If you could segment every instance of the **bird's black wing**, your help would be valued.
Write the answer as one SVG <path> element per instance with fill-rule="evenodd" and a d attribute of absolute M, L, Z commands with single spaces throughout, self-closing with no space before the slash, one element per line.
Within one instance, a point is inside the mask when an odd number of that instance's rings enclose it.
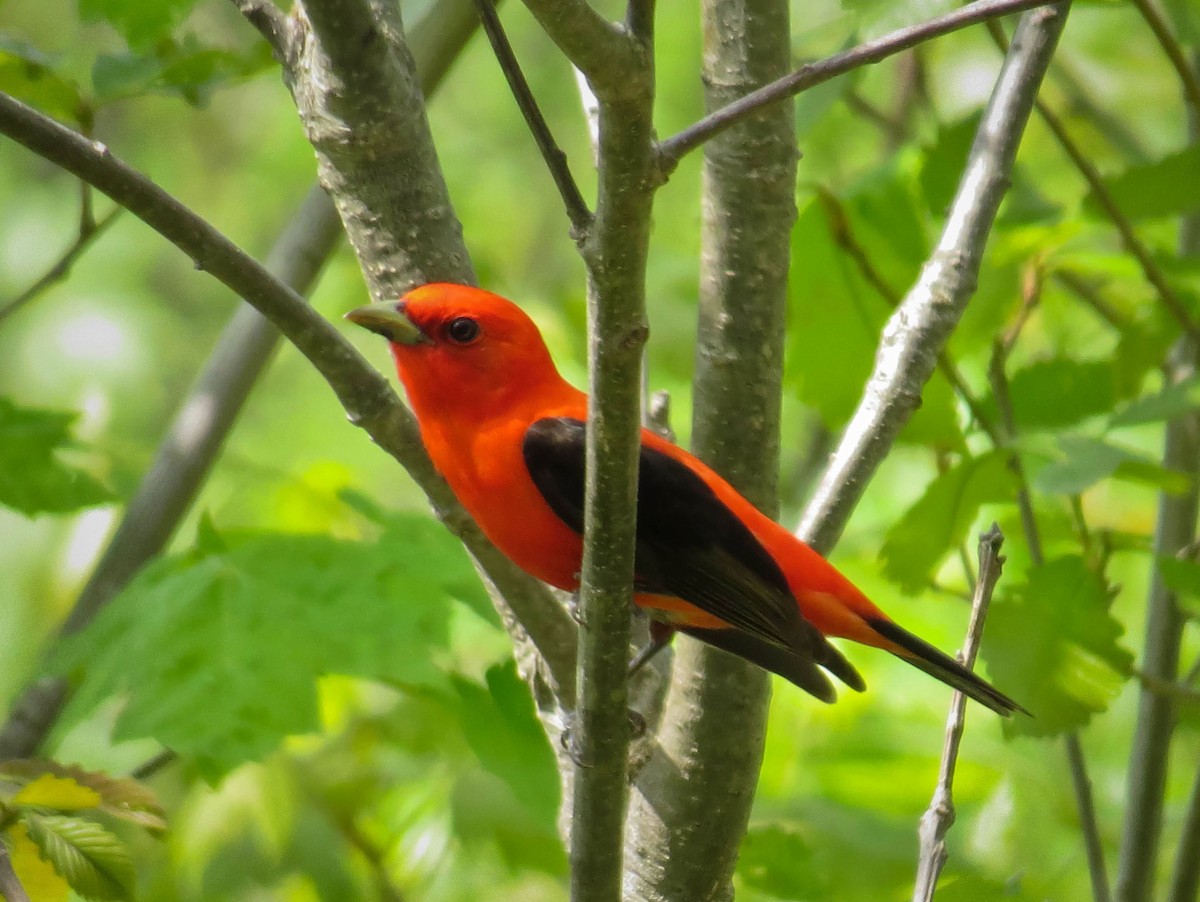
<path fill-rule="evenodd" d="M 748 528 L 720 501 L 702 478 L 676 459 L 642 445 L 640 457 L 635 572 L 638 591 L 679 598 L 737 628 L 737 636 L 728 631 L 684 628 L 686 632 L 782 675 L 824 700 L 832 700 L 832 687 L 816 665 L 821 665 L 858 690 L 864 687 L 860 676 L 823 635 L 802 617 L 782 571 Z M 537 420 L 524 435 L 523 455 L 532 480 L 557 516 L 578 533 L 583 529 L 585 446 L 586 426 L 581 420 L 562 417 Z"/>

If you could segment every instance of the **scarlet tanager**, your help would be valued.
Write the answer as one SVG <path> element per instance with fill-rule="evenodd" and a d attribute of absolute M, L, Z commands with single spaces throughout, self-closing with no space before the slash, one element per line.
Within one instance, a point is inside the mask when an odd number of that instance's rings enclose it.
<path fill-rule="evenodd" d="M 411 291 L 399 301 L 366 306 L 348 313 L 346 318 L 386 338 L 433 462 L 490 540 L 526 572 L 562 590 L 577 590 L 581 565 L 587 396 L 562 379 L 535 324 L 517 305 L 497 295 L 462 285 L 430 284 Z M 1022 708 L 958 662 L 896 624 L 823 557 L 758 510 L 713 470 L 683 449 L 643 429 L 639 467 L 634 599 L 659 625 L 659 636 L 678 630 L 777 673 L 825 702 L 836 696 L 826 670 L 857 691 L 866 688 L 861 676 L 826 637 L 842 637 L 889 651 L 1004 716 Z"/>

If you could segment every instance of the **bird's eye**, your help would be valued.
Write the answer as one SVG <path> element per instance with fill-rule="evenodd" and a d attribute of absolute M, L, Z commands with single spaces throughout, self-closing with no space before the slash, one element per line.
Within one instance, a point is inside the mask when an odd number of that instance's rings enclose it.
<path fill-rule="evenodd" d="M 464 345 L 472 342 L 480 335 L 481 327 L 475 319 L 468 317 L 459 317 L 450 321 L 446 327 L 446 334 L 453 342 Z"/>

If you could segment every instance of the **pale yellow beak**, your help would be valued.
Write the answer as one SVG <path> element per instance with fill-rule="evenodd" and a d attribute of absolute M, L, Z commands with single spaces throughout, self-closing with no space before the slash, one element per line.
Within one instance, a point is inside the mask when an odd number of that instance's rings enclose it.
<path fill-rule="evenodd" d="M 386 338 L 391 342 L 403 345 L 413 345 L 432 342 L 403 311 L 403 304 L 396 302 L 380 302 L 366 305 L 346 313 L 344 318 L 352 322 Z"/>

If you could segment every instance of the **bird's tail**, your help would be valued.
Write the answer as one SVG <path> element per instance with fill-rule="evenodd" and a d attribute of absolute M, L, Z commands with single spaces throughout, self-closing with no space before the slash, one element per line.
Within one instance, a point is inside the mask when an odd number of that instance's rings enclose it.
<path fill-rule="evenodd" d="M 868 626 L 896 648 L 888 648 L 894 654 L 921 670 L 957 690 L 1000 715 L 1009 716 L 1015 711 L 1029 715 L 1026 709 L 965 667 L 956 660 L 888 619 L 876 617 L 863 618 Z"/>

